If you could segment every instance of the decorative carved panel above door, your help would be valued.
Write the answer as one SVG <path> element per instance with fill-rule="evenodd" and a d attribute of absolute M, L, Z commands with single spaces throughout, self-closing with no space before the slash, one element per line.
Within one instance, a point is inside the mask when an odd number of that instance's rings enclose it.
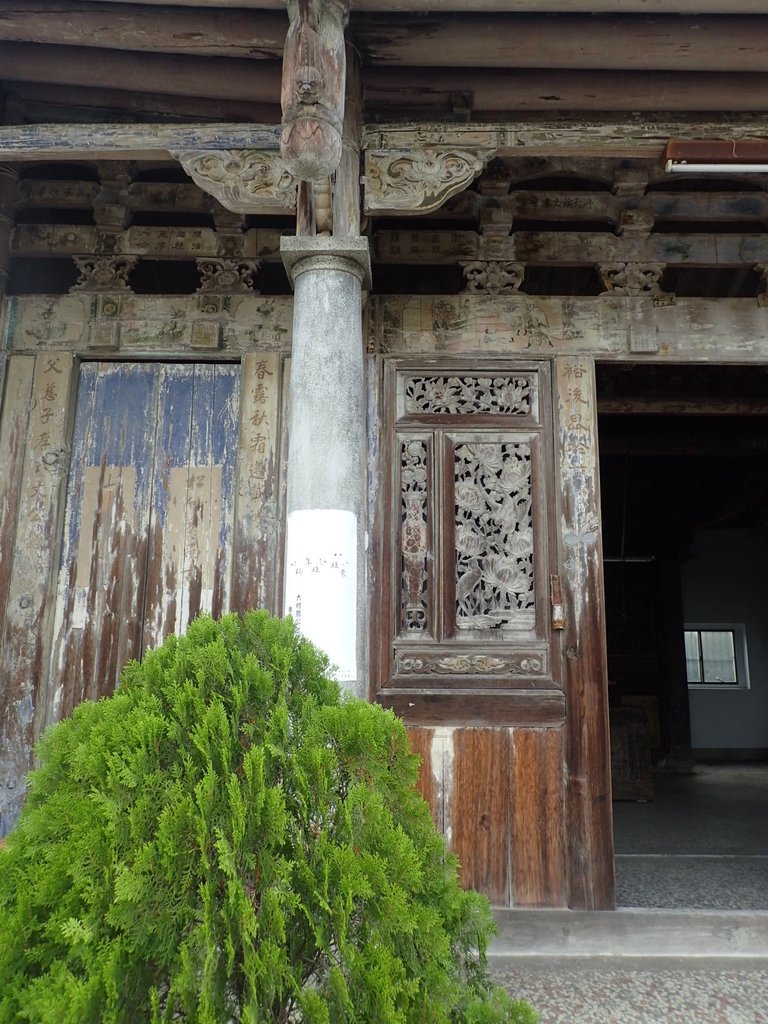
<path fill-rule="evenodd" d="M 386 476 L 392 486 L 383 517 L 381 603 L 374 613 L 379 645 L 373 659 L 379 699 L 404 715 L 421 715 L 426 697 L 444 720 L 451 719 L 451 704 L 463 711 L 473 702 L 480 720 L 501 714 L 504 720 L 549 721 L 562 715 L 562 696 L 559 692 L 559 653 L 553 657 L 549 578 L 557 573 L 554 536 L 550 375 L 548 363 L 418 366 L 392 361 L 385 372 Z"/>

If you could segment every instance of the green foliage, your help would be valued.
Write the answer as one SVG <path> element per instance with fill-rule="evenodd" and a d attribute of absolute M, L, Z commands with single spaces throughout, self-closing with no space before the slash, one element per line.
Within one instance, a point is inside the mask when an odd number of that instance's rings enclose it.
<path fill-rule="evenodd" d="M 417 759 L 410 753 L 404 728 L 395 715 L 360 701 L 341 699 L 321 654 L 295 634 L 291 622 L 258 613 L 197 621 L 180 637 L 125 668 L 120 689 L 112 698 L 85 704 L 43 737 L 26 807 L 0 858 L 0 1020 L 4 1024 L 125 1024 L 182 1021 L 200 1024 L 303 1022 L 307 1024 L 534 1024 L 534 1014 L 489 985 L 484 954 L 491 921 L 486 901 L 457 884 L 456 866 L 415 789 Z"/>

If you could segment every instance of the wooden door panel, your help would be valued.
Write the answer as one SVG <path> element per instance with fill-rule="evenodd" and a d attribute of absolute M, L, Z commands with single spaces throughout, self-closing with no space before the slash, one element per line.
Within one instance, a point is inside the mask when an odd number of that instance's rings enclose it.
<path fill-rule="evenodd" d="M 509 723 L 562 721 L 565 701 L 560 688 L 559 642 L 552 632 L 549 591 L 551 575 L 557 574 L 554 536 L 552 455 L 553 441 L 549 366 L 545 363 L 438 367 L 422 367 L 401 361 L 389 365 L 383 402 L 388 463 L 383 475 L 393 483 L 383 518 L 381 602 L 373 614 L 378 643 L 374 663 L 378 699 L 414 723 L 431 714 L 434 721 Z"/>
<path fill-rule="evenodd" d="M 85 698 L 95 699 L 112 690 L 121 663 L 140 654 L 140 616 L 143 603 L 143 569 L 151 492 L 152 432 L 157 396 L 157 374 L 149 364 L 88 364 L 81 368 L 68 488 L 52 662 L 53 693 L 45 724 L 70 714 L 74 706 Z"/>
<path fill-rule="evenodd" d="M 239 408 L 239 367 L 206 365 L 86 363 L 82 367 L 75 421 L 51 666 L 52 693 L 45 724 L 68 714 L 79 701 L 112 693 L 125 662 L 162 641 L 170 632 L 183 630 L 190 619 L 203 610 L 219 613 L 226 610 L 231 580 L 231 547 Z"/>

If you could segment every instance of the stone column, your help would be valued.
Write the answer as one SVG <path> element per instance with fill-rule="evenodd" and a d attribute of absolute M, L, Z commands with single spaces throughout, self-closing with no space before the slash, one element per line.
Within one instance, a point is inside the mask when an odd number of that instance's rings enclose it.
<path fill-rule="evenodd" d="M 365 561 L 366 515 L 366 421 L 361 288 L 370 286 L 370 261 L 367 239 L 361 237 L 299 236 L 282 238 L 281 253 L 294 287 L 293 343 L 291 364 L 284 614 L 292 615 L 302 633 L 328 654 L 342 686 L 360 696 L 366 696 L 367 636 Z"/>
<path fill-rule="evenodd" d="M 13 212 L 17 186 L 19 179 L 19 172 L 11 165 L 0 165 L 0 299 L 5 294 L 10 268 L 11 255 L 10 250 L 10 238 L 13 226 Z"/>

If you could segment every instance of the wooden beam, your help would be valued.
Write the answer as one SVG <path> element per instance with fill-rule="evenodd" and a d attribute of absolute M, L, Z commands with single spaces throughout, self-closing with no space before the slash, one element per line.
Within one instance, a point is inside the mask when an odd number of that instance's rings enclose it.
<path fill-rule="evenodd" d="M 87 86 L 98 89 L 108 83 L 111 88 L 140 92 L 252 101 L 256 99 L 267 104 L 279 103 L 281 71 L 279 62 L 142 53 L 82 47 L 39 45 L 31 43 L 0 43 L 0 74 L 4 81 L 28 81 L 32 72 L 38 81 L 66 85 Z"/>
<path fill-rule="evenodd" d="M 602 17 L 580 15 L 540 16 L 487 14 L 483 15 L 370 16 L 354 24 L 352 34 L 368 65 L 524 69 L 611 69 L 625 71 L 764 71 L 768 58 L 768 17 L 760 16 L 650 18 L 638 16 Z"/>
<path fill-rule="evenodd" d="M 197 150 L 250 149 L 273 151 L 279 149 L 279 127 L 260 125 L 208 124 L 200 125 L 160 125 L 85 124 L 81 125 L 36 125 L 0 127 L 0 158 L 5 162 L 20 160 L 125 159 L 128 155 L 134 159 L 168 158 L 170 151 Z"/>
<path fill-rule="evenodd" d="M 654 306 L 652 296 L 631 297 L 617 296 L 583 297 L 530 296 L 520 293 L 502 297 L 467 293 L 456 295 L 415 296 L 371 295 L 367 305 L 369 347 L 373 353 L 423 358 L 442 353 L 466 357 L 477 354 L 525 357 L 599 353 L 600 360 L 637 363 L 640 354 L 643 362 L 674 365 L 680 363 L 764 365 L 768 360 L 768 307 L 760 306 L 755 298 L 723 299 L 678 298 L 675 305 Z"/>
<path fill-rule="evenodd" d="M 380 263 L 449 265 L 467 259 L 519 261 L 535 264 L 571 266 L 609 262 L 657 263 L 696 266 L 738 266 L 768 263 L 768 237 L 762 232 L 740 234 L 728 233 L 658 233 L 640 237 L 627 233 L 620 236 L 611 232 L 519 231 L 506 236 L 483 236 L 474 232 L 445 230 L 424 232 L 398 231 L 379 231 L 373 237 L 373 252 Z"/>
<path fill-rule="evenodd" d="M 178 121 L 208 121 L 248 122 L 252 124 L 279 124 L 281 115 L 279 104 L 269 105 L 247 100 L 210 99 L 203 97 L 136 92 L 123 90 L 24 82 L 14 82 L 9 92 L 22 103 L 29 122 L 40 122 L 112 120 L 128 114 L 139 120 L 172 118 Z"/>
<path fill-rule="evenodd" d="M 362 75 L 367 112 L 423 110 L 447 113 L 455 108 L 457 95 L 462 95 L 473 114 L 539 111 L 696 111 L 765 111 L 768 74 L 757 72 L 709 73 L 704 72 L 580 71 L 546 70 L 524 71 L 481 70 L 458 68 L 449 71 L 416 68 L 368 67 Z"/>
<path fill-rule="evenodd" d="M 108 3 L 72 2 L 65 0 L 9 0 L 0 13 L 0 40 L 165 53 L 226 56 L 274 60 L 281 59 L 288 22 L 285 13 L 235 10 L 219 12 L 190 9 L 181 10 L 165 9 L 155 10 L 141 5 L 125 4 L 118 7 Z"/>
<path fill-rule="evenodd" d="M 598 398 L 598 413 L 605 414 L 676 415 L 692 415 L 763 416 L 768 415 L 768 403 L 760 399 L 729 399 L 707 398 L 696 399 L 670 398 L 651 396 L 628 396 L 622 397 Z"/>
<path fill-rule="evenodd" d="M 765 14 L 764 0 L 355 0 L 354 9 L 359 12 L 368 11 L 422 12 L 427 11 L 480 12 L 535 12 L 630 13 L 697 14 L 701 13 L 744 14 Z M 180 6 L 204 8 L 282 9 L 285 0 L 134 0 L 135 3 L 151 6 Z M 120 3 L 124 0 L 103 0 L 109 3 Z"/>
<path fill-rule="evenodd" d="M 364 128 L 363 148 L 369 150 L 412 150 L 431 146 L 454 147 L 475 150 L 493 149 L 497 156 L 600 157 L 648 157 L 662 160 L 668 139 L 742 139 L 768 137 L 768 116 L 765 112 L 730 114 L 717 112 L 707 117 L 678 115 L 631 115 L 621 118 L 595 115 L 577 120 L 559 115 L 521 117 L 502 122 L 454 124 L 443 121 L 370 124 Z"/>

